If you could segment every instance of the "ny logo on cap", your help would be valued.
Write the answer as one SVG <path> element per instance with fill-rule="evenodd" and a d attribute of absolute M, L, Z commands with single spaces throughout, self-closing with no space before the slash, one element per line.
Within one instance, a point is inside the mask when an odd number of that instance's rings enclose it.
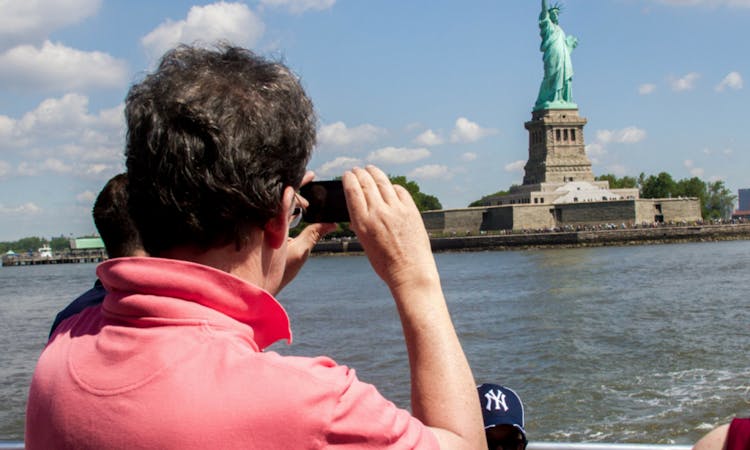
<path fill-rule="evenodd" d="M 502 391 L 498 390 L 490 390 L 484 395 L 487 400 L 485 408 L 489 411 L 494 409 L 495 410 L 499 410 L 502 408 L 504 412 L 508 412 L 508 408 L 506 402 L 506 395 Z M 492 406 L 494 401 L 494 407 Z"/>

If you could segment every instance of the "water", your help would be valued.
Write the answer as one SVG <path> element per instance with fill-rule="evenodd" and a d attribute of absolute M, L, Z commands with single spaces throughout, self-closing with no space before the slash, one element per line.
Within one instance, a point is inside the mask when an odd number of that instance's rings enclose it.
<path fill-rule="evenodd" d="M 533 440 L 627 442 L 691 444 L 715 424 L 728 421 L 733 415 L 750 415 L 750 364 L 747 356 L 750 340 L 750 301 L 747 296 L 750 267 L 750 241 L 501 252 L 436 254 L 444 288 L 455 324 L 478 382 L 504 383 L 519 392 L 526 407 L 528 436 Z M 399 322 L 389 292 L 371 270 L 365 257 L 354 256 L 312 257 L 295 281 L 278 296 L 292 318 L 294 344 L 276 343 L 270 349 L 284 354 L 311 355 L 327 354 L 340 363 L 354 367 L 362 380 L 374 383 L 383 394 L 401 406 L 408 407 L 409 394 L 407 361 Z M 94 264 L 0 268 L 0 281 L 0 439 L 22 439 L 25 402 L 29 379 L 55 313 L 94 282 Z"/>

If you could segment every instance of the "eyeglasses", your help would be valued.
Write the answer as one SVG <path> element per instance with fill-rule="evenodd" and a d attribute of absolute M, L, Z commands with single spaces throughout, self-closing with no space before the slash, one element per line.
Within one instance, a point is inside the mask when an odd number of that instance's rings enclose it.
<path fill-rule="evenodd" d="M 527 439 L 520 439 L 517 437 L 509 437 L 501 440 L 488 438 L 488 450 L 525 450 L 528 443 Z"/>
<path fill-rule="evenodd" d="M 298 199 L 298 194 L 295 193 L 292 204 L 291 212 L 289 220 L 289 227 L 290 229 L 294 228 L 299 225 L 301 221 L 303 213 L 304 213 L 304 209 L 301 203 Z"/>

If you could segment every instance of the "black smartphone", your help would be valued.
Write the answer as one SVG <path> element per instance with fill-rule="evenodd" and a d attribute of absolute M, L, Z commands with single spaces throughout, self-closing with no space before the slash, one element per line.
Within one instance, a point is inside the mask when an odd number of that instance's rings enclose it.
<path fill-rule="evenodd" d="M 341 180 L 329 180 L 325 181 L 314 181 L 305 185 L 300 188 L 300 195 L 306 199 L 309 203 L 303 214 L 303 220 L 308 223 L 347 222 L 350 220 L 345 197 Z"/>

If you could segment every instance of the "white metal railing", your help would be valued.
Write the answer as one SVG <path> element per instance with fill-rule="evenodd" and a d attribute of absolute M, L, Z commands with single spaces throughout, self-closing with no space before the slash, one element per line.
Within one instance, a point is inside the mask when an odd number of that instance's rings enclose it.
<path fill-rule="evenodd" d="M 602 443 L 568 443 L 546 442 L 530 442 L 526 450 L 691 450 L 692 446 L 688 445 L 656 444 L 624 444 Z"/>
<path fill-rule="evenodd" d="M 567 443 L 545 442 L 530 442 L 526 450 L 691 450 L 692 446 L 688 445 L 652 444 L 623 444 L 601 443 Z M 0 450 L 24 450 L 24 443 L 19 441 L 0 441 Z"/>

